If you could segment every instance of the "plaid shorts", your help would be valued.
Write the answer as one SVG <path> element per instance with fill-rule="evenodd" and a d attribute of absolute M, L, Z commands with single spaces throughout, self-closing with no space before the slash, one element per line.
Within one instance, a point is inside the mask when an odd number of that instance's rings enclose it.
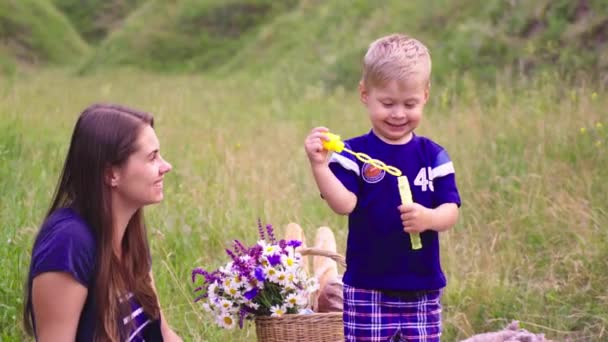
<path fill-rule="evenodd" d="M 408 341 L 423 342 L 440 341 L 441 331 L 441 307 L 440 298 L 443 290 L 437 290 L 399 293 L 355 288 L 344 284 L 344 309 L 343 313 L 345 341 L 349 342 L 358 341 Z"/>

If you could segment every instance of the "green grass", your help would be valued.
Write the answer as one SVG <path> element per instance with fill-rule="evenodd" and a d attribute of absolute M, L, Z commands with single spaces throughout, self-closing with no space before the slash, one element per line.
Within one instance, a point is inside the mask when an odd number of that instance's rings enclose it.
<path fill-rule="evenodd" d="M 82 39 L 62 12 L 47 0 L 23 0 L 19 1 L 7 0 L 0 0 L 0 58 L 5 59 L 10 58 L 24 64 L 43 64 L 47 63 L 60 64 L 68 64 L 77 61 L 89 52 L 89 46 Z M 5 63 L 0 61 L 0 65 Z"/>
<path fill-rule="evenodd" d="M 82 67 L 82 72 L 89 72 L 104 67 L 118 65 L 131 65 L 158 71 L 180 71 L 205 70 L 222 64 L 238 51 L 245 42 L 251 38 L 261 24 L 294 6 L 295 1 L 246 0 L 212 1 L 183 0 L 176 1 L 149 0 L 144 3 L 127 18 L 122 28 L 109 35 L 91 57 L 86 59 Z"/>
<path fill-rule="evenodd" d="M 500 0 L 413 0 L 409 1 L 387 0 L 379 4 L 366 0 L 287 0 L 281 1 L 259 0 L 173 0 L 114 0 L 108 1 L 46 0 L 0 1 L 0 68 L 10 64 L 1 60 L 9 58 L 27 63 L 46 62 L 78 62 L 82 73 L 126 65 L 148 70 L 167 72 L 216 72 L 221 76 L 245 73 L 258 77 L 273 74 L 278 81 L 293 78 L 322 83 L 329 88 L 351 87 L 359 72 L 360 56 L 372 39 L 391 32 L 405 32 L 422 40 L 433 53 L 434 82 L 447 82 L 456 70 L 458 75 L 468 74 L 491 83 L 495 81 L 497 71 L 508 67 L 514 75 L 528 75 L 545 70 L 557 71 L 566 77 L 580 77 L 581 72 L 602 78 L 596 71 L 608 71 L 608 2 L 601 0 L 508 1 Z"/>
<path fill-rule="evenodd" d="M 97 43 L 106 37 L 108 33 L 119 27 L 122 22 L 130 13 L 147 0 L 113 0 L 109 1 L 99 0 L 89 0 L 85 1 L 77 0 L 51 0 L 52 3 L 67 16 L 75 28 L 85 40 L 91 43 Z"/>
<path fill-rule="evenodd" d="M 346 220 L 331 213 L 319 198 L 301 145 L 310 127 L 323 124 L 345 137 L 367 131 L 369 123 L 355 93 L 292 81 L 287 83 L 243 76 L 222 80 L 196 76 L 155 75 L 125 70 L 115 70 L 77 78 L 63 71 L 50 70 L 20 75 L 0 96 L 0 220 L 0 270 L 0 340 L 22 341 L 21 317 L 22 285 L 27 273 L 32 239 L 50 200 L 78 112 L 92 102 L 111 100 L 154 112 L 163 153 L 175 168 L 166 181 L 164 203 L 146 209 L 153 251 L 155 276 L 166 318 L 187 341 L 254 341 L 254 327 L 232 331 L 220 331 L 193 301 L 190 270 L 196 266 L 215 267 L 226 261 L 223 251 L 235 237 L 252 244 L 256 239 L 257 218 L 281 228 L 292 222 L 300 223 L 311 239 L 317 226 L 327 225 L 336 231 L 340 252 L 345 252 Z M 442 235 L 442 259 L 449 282 L 444 297 L 444 341 L 453 341 L 481 332 L 501 328 L 512 319 L 520 320 L 525 328 L 558 340 L 602 340 L 608 327 L 607 267 L 608 185 L 608 91 L 594 84 L 580 81 L 577 86 L 565 86 L 555 74 L 546 73 L 532 79 L 500 78 L 491 88 L 467 77 L 458 81 L 462 88 L 456 93 L 451 82 L 434 86 L 419 133 L 430 136 L 448 149 L 455 164 L 463 202 L 460 220 L 454 229 Z"/>
<path fill-rule="evenodd" d="M 558 71 L 566 76 L 577 76 L 581 71 L 608 70 L 606 42 L 608 5 L 602 0 L 589 0 L 587 15 L 577 14 L 578 1 L 563 0 L 528 2 L 461 0 L 417 0 L 409 1 L 387 0 L 380 5 L 366 0 L 298 1 L 292 0 L 279 4 L 265 0 L 198 1 L 182 0 L 172 2 L 148 0 L 126 20 L 125 25 L 110 35 L 84 64 L 81 71 L 88 72 L 118 65 L 134 65 L 140 68 L 158 71 L 213 71 L 224 77 L 243 72 L 258 77 L 273 74 L 278 79 L 305 79 L 310 82 L 321 82 L 329 87 L 351 87 L 359 72 L 360 57 L 372 40 L 387 33 L 404 32 L 415 36 L 428 45 L 433 55 L 434 81 L 444 82 L 456 71 L 460 74 L 467 73 L 492 83 L 497 71 L 509 67 L 514 74 L 529 74 L 547 69 Z"/>
<path fill-rule="evenodd" d="M 608 182 L 608 92 L 602 74 L 608 67 L 605 39 L 608 6 L 603 0 L 589 0 L 590 15 L 576 20 L 578 1 L 561 0 L 532 2 L 457 0 L 386 0 L 380 5 L 361 0 L 307 0 L 280 2 L 263 0 L 195 1 L 128 0 L 103 2 L 89 1 L 83 7 L 70 0 L 0 0 L 0 220 L 0 270 L 0 341 L 21 341 L 24 337 L 21 327 L 22 285 L 27 273 L 32 240 L 50 201 L 76 117 L 91 102 L 106 101 L 122 103 L 154 112 L 164 155 L 175 166 L 166 183 L 164 203 L 147 209 L 154 259 L 154 272 L 165 314 L 186 341 L 254 341 L 255 329 L 221 331 L 192 302 L 191 268 L 214 267 L 225 262 L 223 250 L 235 238 L 254 243 L 257 218 L 281 228 L 292 222 L 300 223 L 311 239 L 316 227 L 326 225 L 335 229 L 341 253 L 345 249 L 346 219 L 333 214 L 318 197 L 301 142 L 312 126 L 325 125 L 345 138 L 368 130 L 369 124 L 355 92 L 361 58 L 369 42 L 380 35 L 396 31 L 410 33 L 430 46 L 433 57 L 433 89 L 420 131 L 448 148 L 457 168 L 457 179 L 463 200 L 459 224 L 442 236 L 442 257 L 449 284 L 444 295 L 444 341 L 451 341 L 505 326 L 512 319 L 520 320 L 525 329 L 544 333 L 555 340 L 602 340 L 608 337 L 608 297 L 604 289 L 608 279 Z M 45 70 L 21 66 L 42 62 L 78 64 L 63 70 Z M 205 70 L 206 74 L 169 74 Z M 145 69 L 165 72 L 160 74 L 138 71 Z"/>

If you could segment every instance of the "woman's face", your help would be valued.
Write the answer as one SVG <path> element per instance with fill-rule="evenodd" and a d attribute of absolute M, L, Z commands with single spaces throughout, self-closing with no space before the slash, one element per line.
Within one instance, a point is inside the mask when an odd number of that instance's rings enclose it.
<path fill-rule="evenodd" d="M 159 149 L 160 145 L 154 130 L 151 126 L 145 125 L 139 134 L 136 144 L 136 151 L 130 155 L 126 162 L 121 166 L 113 169 L 113 173 L 112 188 L 118 196 L 120 202 L 131 207 L 138 208 L 151 204 L 158 203 L 163 199 L 163 176 L 172 169 L 171 165 L 161 157 Z"/>

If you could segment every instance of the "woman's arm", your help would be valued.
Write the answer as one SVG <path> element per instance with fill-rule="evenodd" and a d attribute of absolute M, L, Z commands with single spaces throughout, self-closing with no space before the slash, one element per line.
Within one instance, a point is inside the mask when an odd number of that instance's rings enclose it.
<path fill-rule="evenodd" d="M 161 332 L 164 341 L 171 342 L 181 342 L 183 341 L 171 328 L 162 312 L 162 308 L 160 308 L 160 299 L 159 302 L 159 307 L 161 319 Z M 155 286 L 154 278 L 152 272 L 149 273 L 150 276 L 152 287 L 158 298 L 159 298 L 158 293 Z"/>
<path fill-rule="evenodd" d="M 35 321 L 37 341 L 41 342 L 52 341 L 75 341 L 79 319 L 87 297 L 88 289 L 73 278 L 70 274 L 62 272 L 47 272 L 34 277 L 32 285 L 32 304 Z"/>

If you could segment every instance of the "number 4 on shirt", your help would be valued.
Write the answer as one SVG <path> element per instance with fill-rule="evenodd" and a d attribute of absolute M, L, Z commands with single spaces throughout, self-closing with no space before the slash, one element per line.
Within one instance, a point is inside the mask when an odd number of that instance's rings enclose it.
<path fill-rule="evenodd" d="M 421 186 L 423 192 L 427 191 L 427 187 L 430 191 L 434 191 L 434 189 L 432 179 L 432 171 L 431 167 L 424 167 L 419 170 L 419 171 L 417 175 L 414 180 L 414 185 L 419 186 Z"/>

